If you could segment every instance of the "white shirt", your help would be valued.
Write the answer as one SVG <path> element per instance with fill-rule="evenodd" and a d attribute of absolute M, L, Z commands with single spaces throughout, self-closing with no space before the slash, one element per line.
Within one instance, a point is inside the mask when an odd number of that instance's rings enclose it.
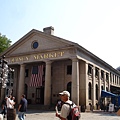
<path fill-rule="evenodd" d="M 6 102 L 7 106 L 7 108 L 13 109 L 11 108 L 13 108 L 12 103 L 12 101 L 9 97 Z"/>
<path fill-rule="evenodd" d="M 66 104 L 63 104 L 61 109 L 61 113 L 60 116 L 67 119 L 68 114 L 69 116 L 70 110 L 70 105 Z M 72 101 L 69 100 L 64 103 L 67 103 L 72 104 Z"/>

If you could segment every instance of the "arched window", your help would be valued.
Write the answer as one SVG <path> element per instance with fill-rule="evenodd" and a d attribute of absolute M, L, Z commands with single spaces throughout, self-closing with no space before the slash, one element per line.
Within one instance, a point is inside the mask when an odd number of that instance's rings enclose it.
<path fill-rule="evenodd" d="M 106 87 L 106 91 L 108 91 L 108 87 Z"/>
<path fill-rule="evenodd" d="M 103 90 L 103 86 L 101 86 L 101 90 Z"/>
<path fill-rule="evenodd" d="M 67 90 L 70 94 L 70 100 L 71 98 L 71 84 L 73 83 L 69 82 L 67 85 Z"/>
<path fill-rule="evenodd" d="M 89 97 L 87 98 L 91 99 L 91 83 L 89 82 L 88 88 L 89 92 L 88 90 L 89 96 L 88 94 Z"/>
<path fill-rule="evenodd" d="M 96 100 L 98 100 L 98 85 L 96 83 Z"/>

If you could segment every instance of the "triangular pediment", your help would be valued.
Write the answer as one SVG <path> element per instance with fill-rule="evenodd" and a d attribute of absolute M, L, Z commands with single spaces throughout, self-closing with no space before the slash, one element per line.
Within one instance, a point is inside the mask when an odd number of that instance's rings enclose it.
<path fill-rule="evenodd" d="M 33 29 L 14 44 L 9 48 L 8 49 L 4 54 L 8 55 L 6 56 L 11 56 L 22 55 L 35 53 L 39 52 L 48 51 L 52 50 L 51 51 L 55 49 L 59 49 L 68 47 L 73 45 L 76 43 L 71 42 L 55 36 L 46 34 L 46 33 L 38 31 L 39 30 L 35 30 Z"/>

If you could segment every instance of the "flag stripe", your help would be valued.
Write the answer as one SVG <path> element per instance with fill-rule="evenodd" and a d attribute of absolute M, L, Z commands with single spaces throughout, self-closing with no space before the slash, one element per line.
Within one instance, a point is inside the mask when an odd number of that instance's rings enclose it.
<path fill-rule="evenodd" d="M 37 87 L 42 86 L 43 72 L 43 65 L 39 65 L 41 66 L 33 66 L 32 68 L 32 72 L 31 76 L 30 85 L 32 87 Z M 37 67 L 39 68 L 34 68 Z M 37 71 L 36 72 L 36 70 L 37 70 Z"/>

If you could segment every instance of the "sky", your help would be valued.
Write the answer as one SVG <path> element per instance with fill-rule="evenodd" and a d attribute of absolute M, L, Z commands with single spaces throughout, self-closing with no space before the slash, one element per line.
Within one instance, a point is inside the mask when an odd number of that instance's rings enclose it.
<path fill-rule="evenodd" d="M 40 30 L 38 31 L 43 31 L 43 28 L 51 26 L 55 27 L 54 28 L 54 35 L 65 39 L 73 42 L 77 43 L 95 55 L 110 65 L 115 69 L 120 66 L 120 57 L 119 52 L 120 42 L 120 0 L 0 0 L 0 32 L 2 35 L 6 35 L 7 38 L 11 40 L 13 44 L 21 38 L 26 34 L 33 29 Z"/>

